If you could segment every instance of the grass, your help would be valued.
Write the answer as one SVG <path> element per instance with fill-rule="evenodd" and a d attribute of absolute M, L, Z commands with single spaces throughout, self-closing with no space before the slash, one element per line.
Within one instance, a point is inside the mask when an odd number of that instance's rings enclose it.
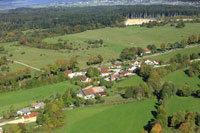
<path fill-rule="evenodd" d="M 175 112 L 177 112 L 182 110 L 189 111 L 200 112 L 200 105 L 199 107 L 200 100 L 199 98 L 189 97 L 181 97 L 176 96 L 172 97 L 169 101 L 169 102 L 167 110 L 169 115 L 171 115 Z"/>
<path fill-rule="evenodd" d="M 78 88 L 80 87 L 72 85 L 68 82 L 62 82 L 60 83 L 54 84 L 41 87 L 31 89 L 15 91 L 14 92 L 2 93 L 0 95 L 0 108 L 1 112 L 0 113 L 4 113 L 2 112 L 7 111 L 12 107 L 13 109 L 17 109 L 22 108 L 29 105 L 33 102 L 35 102 L 38 100 L 43 100 L 50 97 L 50 96 L 54 95 L 54 96 L 58 93 L 63 94 L 66 90 L 68 87 L 77 89 Z"/>
<path fill-rule="evenodd" d="M 142 78 L 138 76 L 134 75 L 136 76 L 133 76 L 124 80 L 118 82 L 113 86 L 117 88 L 118 87 L 134 86 L 135 86 L 143 82 Z"/>
<path fill-rule="evenodd" d="M 200 46 L 195 46 L 195 47 L 183 49 L 175 51 L 161 55 L 152 57 L 150 59 L 154 60 L 158 59 L 164 61 L 164 62 L 168 62 L 170 59 L 171 58 L 175 56 L 175 55 L 179 53 L 183 55 L 185 54 L 189 55 L 193 53 L 197 53 L 197 55 L 200 51 Z"/>
<path fill-rule="evenodd" d="M 153 116 L 152 117 L 151 111 L 154 110 L 154 105 L 156 101 L 155 99 L 150 99 L 152 100 L 146 100 L 138 102 L 128 103 L 130 104 L 112 105 L 101 105 L 84 108 L 76 109 L 71 111 L 67 111 L 65 112 L 66 116 L 65 122 L 65 126 L 55 132 L 60 133 L 66 132 L 75 133 L 123 133 L 138 132 L 143 129 L 143 128 Z"/>
<path fill-rule="evenodd" d="M 0 46 L 4 45 L 9 54 L 13 53 L 13 57 L 8 58 L 19 61 L 28 64 L 37 68 L 41 68 L 47 65 L 47 64 L 51 64 L 55 62 L 59 58 L 68 59 L 73 56 L 77 56 L 79 63 L 79 67 L 83 68 L 87 66 L 86 63 L 90 55 L 94 55 L 101 54 L 104 58 L 104 63 L 113 58 L 118 58 L 120 53 L 123 48 L 136 46 L 135 47 L 141 46 L 139 47 L 145 47 L 149 44 L 154 44 L 158 46 L 163 42 L 174 42 L 182 40 L 183 38 L 187 38 L 191 34 L 195 33 L 199 34 L 200 24 L 186 24 L 186 27 L 179 29 L 172 27 L 168 25 L 160 27 L 149 28 L 136 26 L 130 26 L 123 28 L 106 28 L 95 30 L 90 30 L 85 32 L 74 34 L 61 36 L 53 38 L 49 38 L 45 39 L 45 41 L 54 43 L 58 41 L 58 38 L 62 38 L 64 40 L 69 40 L 70 42 L 74 42 L 74 44 L 80 44 L 80 47 L 84 48 L 84 50 L 80 49 L 77 51 L 71 51 L 71 53 L 68 53 L 68 50 L 60 50 L 61 52 L 53 50 L 40 49 L 22 46 L 20 47 L 12 46 L 11 47 L 12 43 L 1 43 Z M 109 47 L 91 48 L 88 51 L 85 47 L 86 43 L 84 41 L 92 40 L 96 40 L 103 39 L 105 44 Z M 26 52 L 23 56 L 21 53 L 25 51 Z M 0 54 L 1 57 L 5 55 Z M 42 54 L 45 56 L 40 56 Z"/>
<path fill-rule="evenodd" d="M 178 70 L 167 75 L 164 79 L 164 81 L 172 81 L 172 82 L 176 84 L 174 85 L 178 88 L 182 88 L 183 87 L 186 82 L 191 88 L 196 90 L 196 89 L 200 88 L 200 79 L 197 77 L 190 77 L 187 75 L 186 75 L 184 71 L 187 69 L 180 69 L 182 70 Z"/>

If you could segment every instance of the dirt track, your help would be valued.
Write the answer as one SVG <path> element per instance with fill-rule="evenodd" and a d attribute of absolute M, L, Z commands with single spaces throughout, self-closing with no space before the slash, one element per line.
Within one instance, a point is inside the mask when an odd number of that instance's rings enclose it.
<path fill-rule="evenodd" d="M 125 23 L 125 25 L 141 25 L 143 23 L 148 23 L 149 21 L 153 21 L 153 19 L 145 19 L 141 18 L 139 19 L 127 19 Z"/>

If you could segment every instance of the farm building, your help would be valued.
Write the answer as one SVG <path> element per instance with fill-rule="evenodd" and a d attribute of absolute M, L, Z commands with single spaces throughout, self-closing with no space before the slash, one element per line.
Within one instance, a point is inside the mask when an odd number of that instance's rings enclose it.
<path fill-rule="evenodd" d="M 23 119 L 27 119 L 35 117 L 40 113 L 37 112 L 36 112 L 26 115 L 23 116 Z"/>
<path fill-rule="evenodd" d="M 41 102 L 42 103 L 32 103 L 31 107 L 35 109 L 41 109 L 45 107 L 45 103 Z"/>
<path fill-rule="evenodd" d="M 32 109 L 28 107 L 23 109 L 22 109 L 18 111 L 17 112 L 18 115 L 26 115 L 31 114 L 31 111 Z"/>

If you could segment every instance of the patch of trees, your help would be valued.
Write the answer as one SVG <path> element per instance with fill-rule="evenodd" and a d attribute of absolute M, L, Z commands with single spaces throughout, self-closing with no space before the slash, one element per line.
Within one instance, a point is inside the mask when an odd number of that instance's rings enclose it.
<path fill-rule="evenodd" d="M 101 64 L 103 61 L 103 57 L 100 55 L 96 55 L 98 56 L 90 56 L 87 62 L 87 66 L 88 65 Z"/>
<path fill-rule="evenodd" d="M 185 27 L 185 25 L 183 21 L 182 21 L 178 22 L 178 24 L 176 26 L 176 28 L 181 28 Z"/>
<path fill-rule="evenodd" d="M 30 68 L 26 68 L 17 70 L 17 72 L 9 73 L 5 75 L 0 75 L 0 92 L 5 92 L 17 90 L 22 89 L 27 89 L 37 87 L 44 85 L 52 84 L 53 83 L 57 83 L 65 80 L 68 79 L 68 76 L 63 73 L 63 71 L 68 70 L 76 71 L 80 69 L 77 66 L 78 63 L 75 57 L 72 57 L 70 60 L 58 59 L 55 64 L 45 66 L 45 67 L 40 70 L 42 71 L 38 71 L 33 74 L 31 72 Z"/>
<path fill-rule="evenodd" d="M 140 47 L 134 48 L 136 47 L 131 47 L 133 48 L 127 48 L 123 49 L 120 55 L 120 59 L 123 60 L 130 60 L 134 59 L 138 56 L 140 56 L 144 54 L 144 50 Z"/>
<path fill-rule="evenodd" d="M 167 22 L 169 21 L 156 22 L 158 21 L 151 21 L 147 23 L 143 23 L 143 24 L 139 26 L 143 27 L 152 28 L 155 26 L 159 26 L 157 27 L 161 26 L 164 26 L 169 23 Z"/>
<path fill-rule="evenodd" d="M 189 69 L 185 71 L 188 76 L 192 77 L 196 76 L 200 76 L 200 62 L 195 62 L 193 63 L 192 63 Z"/>
<path fill-rule="evenodd" d="M 4 55 L 4 57 L 1 57 L 0 60 L 0 66 L 5 65 L 9 64 L 8 63 L 7 59 Z"/>
<path fill-rule="evenodd" d="M 86 75 L 91 78 L 93 77 L 97 77 L 101 74 L 100 73 L 99 69 L 98 69 L 94 67 L 89 67 L 91 68 L 88 68 Z"/>

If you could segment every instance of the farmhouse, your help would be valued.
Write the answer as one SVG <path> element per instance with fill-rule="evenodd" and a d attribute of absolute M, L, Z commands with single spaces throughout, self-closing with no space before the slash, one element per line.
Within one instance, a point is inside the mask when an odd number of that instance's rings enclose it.
<path fill-rule="evenodd" d="M 128 69 L 129 71 L 133 71 L 137 69 L 137 67 L 132 65 L 130 65 Z"/>
<path fill-rule="evenodd" d="M 129 76 L 133 74 L 125 70 L 120 73 L 122 76 Z"/>
<path fill-rule="evenodd" d="M 154 65 L 154 61 L 153 63 L 150 59 L 145 59 L 144 62 L 149 65 Z"/>
<path fill-rule="evenodd" d="M 119 68 L 121 68 L 121 64 L 119 63 L 118 63 L 114 65 L 114 67 Z"/>
<path fill-rule="evenodd" d="M 26 119 L 27 119 L 35 117 L 40 113 L 37 112 L 32 113 L 27 115 L 25 115 L 21 118 Z"/>
<path fill-rule="evenodd" d="M 22 109 L 18 111 L 17 112 L 18 115 L 26 115 L 31 114 L 31 111 L 32 109 L 28 107 L 23 109 Z"/>
<path fill-rule="evenodd" d="M 109 76 L 110 75 L 108 66 L 107 68 L 101 68 L 100 72 L 102 77 L 107 76 Z"/>
<path fill-rule="evenodd" d="M 160 60 L 156 60 L 152 62 L 156 65 L 159 65 L 160 64 Z"/>
<path fill-rule="evenodd" d="M 90 86 L 86 88 L 81 90 L 80 92 L 79 90 L 79 94 L 78 92 L 77 96 L 82 98 L 87 99 L 95 98 L 95 95 L 105 96 L 105 92 L 104 91 L 105 87 L 104 86 L 100 87 L 92 87 Z"/>
<path fill-rule="evenodd" d="M 91 80 L 91 79 L 85 76 L 83 77 L 82 78 L 81 82 L 86 83 L 90 82 Z"/>
<path fill-rule="evenodd" d="M 32 103 L 31 107 L 35 109 L 41 109 L 45 107 L 45 103 L 41 102 L 39 103 Z"/>
<path fill-rule="evenodd" d="M 145 52 L 145 54 L 151 54 L 151 51 L 147 48 L 143 48 L 143 49 Z"/>
<path fill-rule="evenodd" d="M 119 78 L 118 74 L 113 74 L 111 75 L 110 76 L 110 80 L 112 81 L 119 80 Z"/>

